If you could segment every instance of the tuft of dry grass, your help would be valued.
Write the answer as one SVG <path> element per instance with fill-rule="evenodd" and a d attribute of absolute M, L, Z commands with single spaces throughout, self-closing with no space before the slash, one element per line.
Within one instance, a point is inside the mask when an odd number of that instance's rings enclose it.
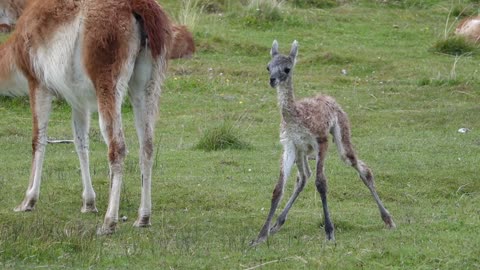
<path fill-rule="evenodd" d="M 185 25 L 192 31 L 194 30 L 199 19 L 203 11 L 203 4 L 202 6 L 199 0 L 182 0 L 182 3 L 181 8 L 176 18 L 177 23 L 184 25 Z"/>

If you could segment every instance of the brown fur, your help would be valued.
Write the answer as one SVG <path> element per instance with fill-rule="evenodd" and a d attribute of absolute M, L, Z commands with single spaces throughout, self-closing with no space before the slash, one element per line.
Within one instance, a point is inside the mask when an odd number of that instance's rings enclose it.
<path fill-rule="evenodd" d="M 131 26 L 126 25 L 132 13 L 142 17 L 143 29 L 146 33 L 153 56 L 156 57 L 161 54 L 163 50 L 170 51 L 172 40 L 172 27 L 167 14 L 154 2 L 147 0 L 111 1 L 97 1 L 93 7 L 86 11 L 86 24 L 87 32 L 92 41 L 92 46 L 98 46 L 102 48 L 102 53 L 98 53 L 93 59 L 99 59 L 96 63 L 106 59 L 122 58 L 126 52 L 115 51 L 115 47 L 124 48 L 121 44 L 112 44 L 131 34 Z M 56 5 L 57 0 L 29 0 L 32 7 L 25 10 L 25 17 L 29 18 L 24 22 L 20 21 L 18 33 L 22 31 L 27 23 L 29 28 L 28 39 L 22 43 L 37 44 L 42 44 L 44 40 L 48 40 L 51 34 L 60 26 L 74 17 L 79 11 L 81 0 L 64 0 L 61 5 Z M 176 49 L 176 58 L 181 57 L 192 50 L 190 44 L 184 46 L 183 42 L 189 42 L 189 31 L 180 26 L 176 28 L 178 38 L 176 45 L 183 50 Z M 17 0 L 16 6 L 20 7 L 17 12 L 19 17 L 27 1 Z M 120 35 L 112 29 L 126 31 Z M 5 25 L 5 30 L 11 31 L 11 26 Z M 110 45 L 114 45 L 114 51 L 110 52 Z M 116 5 L 115 10 L 110 7 Z M 95 27 L 102 24 L 101 28 Z M 25 65 L 20 66 L 24 69 Z"/>
<path fill-rule="evenodd" d="M 12 46 L 11 46 L 13 39 L 12 41 L 11 39 L 6 42 L 0 46 L 0 82 L 6 80 L 8 80 L 12 75 L 12 71 L 14 64 L 14 56 L 12 50 Z"/>
<path fill-rule="evenodd" d="M 0 33 L 7 33 L 11 31 L 12 30 L 12 26 L 8 24 L 0 24 Z"/>
<path fill-rule="evenodd" d="M 185 25 L 173 25 L 173 45 L 171 50 L 169 54 L 169 59 L 188 58 L 192 57 L 196 50 L 194 41 L 192 33 L 188 29 Z"/>
<path fill-rule="evenodd" d="M 115 85 L 111 78 L 115 78 L 119 76 L 123 64 L 122 60 L 126 58 L 128 53 L 128 38 L 132 33 L 132 11 L 127 1 L 106 0 L 98 2 L 93 9 L 86 11 L 85 18 L 85 22 L 84 51 L 83 56 L 86 69 L 97 91 L 98 106 L 98 110 L 106 115 L 108 122 L 115 118 Z M 112 129 L 113 128 L 110 124 L 107 128 L 108 136 L 113 136 Z M 114 153 L 109 153 L 110 161 L 114 157 Z M 111 9 L 110 6 L 117 4 L 116 9 Z M 103 27 L 96 27 L 101 24 Z"/>
<path fill-rule="evenodd" d="M 32 156 L 34 156 L 38 148 L 39 140 L 39 130 L 38 119 L 37 117 L 33 117 L 32 122 L 32 137 Z M 30 98 L 31 96 L 30 103 L 30 107 L 33 115 L 34 114 L 35 115 L 36 102 L 35 97 L 34 99 L 36 89 L 38 89 L 38 81 L 36 80 L 31 80 L 30 85 Z"/>
<path fill-rule="evenodd" d="M 327 179 L 324 173 L 324 161 L 326 157 L 328 146 L 328 135 L 332 134 L 342 160 L 356 170 L 364 183 L 369 189 L 379 208 L 382 219 L 389 228 L 395 228 L 393 220 L 378 196 L 374 186 L 373 175 L 367 165 L 357 158 L 350 140 L 350 125 L 346 114 L 332 97 L 322 95 L 297 101 L 294 99 L 293 76 L 298 50 L 298 43 L 294 41 L 289 55 L 281 55 L 278 50 L 278 43 L 274 40 L 270 53 L 272 60 L 267 64 L 267 69 L 270 74 L 270 86 L 277 90 L 279 107 L 281 115 L 280 140 L 284 150 L 282 156 L 280 175 L 273 192 L 270 208 L 266 219 L 256 239 L 252 241 L 251 245 L 257 245 L 265 241 L 269 235 L 278 232 L 285 222 L 289 211 L 304 188 L 307 180 L 311 175 L 307 159 L 315 150 L 317 157 L 316 186 L 321 198 L 324 215 L 326 240 L 335 240 L 334 233 L 334 226 L 331 220 L 327 200 L 327 194 L 328 190 Z M 296 163 L 298 170 L 297 182 L 293 193 L 272 227 L 271 222 L 284 192 L 284 187 L 292 168 Z"/>
<path fill-rule="evenodd" d="M 468 17 L 462 20 L 456 28 L 455 33 L 456 35 L 465 37 L 468 40 L 472 42 L 478 43 L 480 40 L 480 22 L 474 22 L 480 20 L 480 16 L 476 16 L 474 17 Z"/>
<path fill-rule="evenodd" d="M 149 41 L 149 45 L 151 49 L 153 57 L 159 56 L 163 50 L 169 51 L 171 44 L 172 31 L 170 21 L 166 13 L 160 8 L 158 4 L 152 1 L 146 0 L 132 0 L 132 8 L 133 12 L 139 15 L 143 18 L 144 28 L 146 32 Z"/>
<path fill-rule="evenodd" d="M 23 202 L 14 210 L 19 211 L 31 211 L 38 199 L 43 159 L 47 136 L 46 132 L 52 97 L 56 94 L 63 95 L 73 108 L 73 122 L 76 148 L 79 156 L 84 188 L 84 205 L 82 212 L 96 211 L 94 193 L 88 168 L 88 120 L 92 110 L 98 108 L 101 121 L 101 129 L 108 146 L 108 154 L 112 184 L 109 203 L 104 223 L 99 233 L 113 233 L 118 217 L 118 210 L 123 171 L 123 161 L 126 154 L 126 147 L 123 133 L 120 108 L 123 97 L 126 93 L 137 98 L 133 103 L 137 121 L 136 126 L 140 141 L 142 180 L 147 182 L 142 189 L 142 201 L 139 210 L 139 219 L 135 226 L 147 226 L 146 220 L 150 217 L 151 209 L 150 187 L 153 146 L 153 130 L 161 87 L 164 78 L 172 37 L 171 23 L 167 15 L 155 0 L 30 0 L 18 22 L 16 29 L 7 42 L 0 46 L 0 83 L 11 81 L 14 72 L 20 71 L 28 82 L 33 125 L 32 144 L 33 156 L 30 183 Z M 51 69 L 49 60 L 58 65 L 58 73 Z M 151 67 L 151 75 L 141 71 L 141 67 Z M 70 39 L 58 40 L 60 30 Z M 55 59 L 56 55 L 69 58 Z M 76 91 L 85 90 L 85 95 Z M 69 78 L 70 73 L 78 77 Z"/>
<path fill-rule="evenodd" d="M 22 71 L 29 81 L 36 77 L 34 70 L 33 72 L 32 62 L 30 58 L 29 51 L 34 50 L 40 45 L 45 43 L 58 28 L 67 22 L 73 19 L 80 9 L 80 0 L 64 0 L 60 6 L 56 0 L 30 0 L 29 7 L 25 9 L 23 17 L 22 15 L 18 22 L 16 31 L 11 38 L 13 39 L 14 53 L 16 57 L 16 64 Z"/>
<path fill-rule="evenodd" d="M 297 112 L 297 116 L 299 120 L 306 127 L 314 134 L 318 137 L 327 137 L 329 133 L 329 127 L 331 123 L 329 123 L 334 117 L 335 112 L 341 109 L 332 97 L 323 95 L 319 95 L 313 98 L 304 99 L 296 102 L 294 107 Z"/>
<path fill-rule="evenodd" d="M 16 32 L 20 35 L 28 36 L 29 45 L 35 46 L 43 43 L 48 40 L 55 31 L 59 27 L 72 20 L 80 10 L 80 0 L 63 0 L 61 5 L 57 0 L 31 0 L 28 6 L 24 11 L 18 22 Z"/>

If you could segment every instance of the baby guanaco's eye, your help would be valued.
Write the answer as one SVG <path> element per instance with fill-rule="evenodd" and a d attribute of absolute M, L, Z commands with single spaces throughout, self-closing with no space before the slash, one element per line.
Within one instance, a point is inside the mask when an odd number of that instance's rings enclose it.
<path fill-rule="evenodd" d="M 289 73 L 291 69 L 289 68 L 285 68 L 284 71 L 287 75 Z"/>

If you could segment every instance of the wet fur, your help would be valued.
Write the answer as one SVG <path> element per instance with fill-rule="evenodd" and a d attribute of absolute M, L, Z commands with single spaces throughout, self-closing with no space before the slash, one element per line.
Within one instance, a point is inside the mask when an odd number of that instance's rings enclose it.
<path fill-rule="evenodd" d="M 290 209 L 304 188 L 311 173 L 308 162 L 308 155 L 315 154 L 317 163 L 316 178 L 315 184 L 320 195 L 322 202 L 325 224 L 326 240 L 335 240 L 333 223 L 331 219 L 327 199 L 327 179 L 324 173 L 324 161 L 326 157 L 328 146 L 328 134 L 332 135 L 340 156 L 347 165 L 351 166 L 358 172 L 361 179 L 371 192 L 376 202 L 383 220 L 387 227 L 391 228 L 395 227 L 392 217 L 383 205 L 375 189 L 373 174 L 366 164 L 357 158 L 350 140 L 350 124 L 346 114 L 332 97 L 322 95 L 297 101 L 294 96 L 293 81 L 293 75 L 298 49 L 298 43 L 294 41 L 289 56 L 281 55 L 278 51 L 278 43 L 274 41 L 271 52 L 272 58 L 267 67 L 270 74 L 270 85 L 277 90 L 278 102 L 281 117 L 280 140 L 283 146 L 283 152 L 280 165 L 280 176 L 274 188 L 271 201 L 271 206 L 265 222 L 256 239 L 252 241 L 251 245 L 257 245 L 265 241 L 269 235 L 278 232 L 285 222 Z M 285 185 L 294 164 L 298 169 L 297 182 L 293 193 L 275 223 L 271 225 L 275 213 L 283 196 Z"/>

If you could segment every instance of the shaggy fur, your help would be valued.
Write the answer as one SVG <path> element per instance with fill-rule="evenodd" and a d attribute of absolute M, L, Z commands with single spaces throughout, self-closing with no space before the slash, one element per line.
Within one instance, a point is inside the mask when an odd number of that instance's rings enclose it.
<path fill-rule="evenodd" d="M 21 96 L 28 95 L 28 88 L 26 79 L 14 63 L 15 59 L 13 52 L 13 39 L 9 39 L 8 41 L 0 45 L 0 95 L 7 96 Z M 187 59 L 192 57 L 196 50 L 192 33 L 183 25 L 172 25 L 172 33 L 173 39 L 171 40 L 172 44 L 168 53 L 168 60 L 183 58 Z"/>
<path fill-rule="evenodd" d="M 316 186 L 322 201 L 325 223 L 326 240 L 334 240 L 334 227 L 330 217 L 327 201 L 327 179 L 324 173 L 324 161 L 327 153 L 328 143 L 328 133 L 332 134 L 341 158 L 347 164 L 355 169 L 364 183 L 369 189 L 376 202 L 383 220 L 387 227 L 391 228 L 395 227 L 392 217 L 383 205 L 375 189 L 373 175 L 367 165 L 358 159 L 350 139 L 350 125 L 346 114 L 332 97 L 322 95 L 298 101 L 294 99 L 293 80 L 293 74 L 299 45 L 294 41 L 289 56 L 281 55 L 278 51 L 278 43 L 274 41 L 271 51 L 272 58 L 267 67 L 270 74 L 270 85 L 277 90 L 281 119 L 280 139 L 284 150 L 281 161 L 280 175 L 273 191 L 270 210 L 263 226 L 258 236 L 251 244 L 256 245 L 265 241 L 269 235 L 278 232 L 285 222 L 290 209 L 305 186 L 307 179 L 311 176 L 307 155 L 316 154 L 317 167 L 316 174 Z M 297 183 L 293 193 L 274 225 L 270 225 L 283 194 L 285 184 L 295 163 L 298 169 Z"/>
<path fill-rule="evenodd" d="M 169 59 L 187 58 L 191 58 L 194 54 L 196 49 L 195 50 L 195 45 L 192 33 L 189 31 L 185 25 L 173 25 L 173 44 L 172 49 L 169 54 Z"/>

